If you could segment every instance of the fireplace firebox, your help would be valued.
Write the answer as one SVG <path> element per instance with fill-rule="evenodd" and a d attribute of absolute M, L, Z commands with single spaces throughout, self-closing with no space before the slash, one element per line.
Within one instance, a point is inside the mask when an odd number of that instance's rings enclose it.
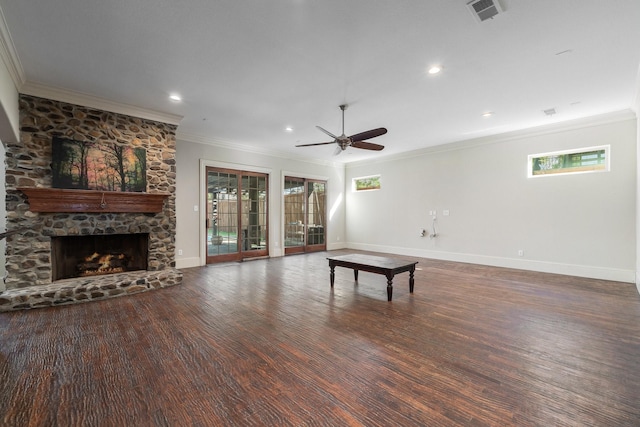
<path fill-rule="evenodd" d="M 73 278 L 95 276 L 140 270 L 148 270 L 149 233 L 136 233 L 134 234 L 92 235 L 72 236 L 62 236 L 52 237 L 51 244 L 52 281 Z"/>

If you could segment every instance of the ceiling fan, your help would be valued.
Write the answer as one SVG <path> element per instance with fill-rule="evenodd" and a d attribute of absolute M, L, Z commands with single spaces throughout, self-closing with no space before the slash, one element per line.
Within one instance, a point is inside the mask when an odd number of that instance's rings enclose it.
<path fill-rule="evenodd" d="M 320 130 L 331 137 L 335 140 L 330 142 L 315 143 L 296 145 L 298 147 L 325 145 L 336 143 L 338 146 L 335 152 L 336 155 L 345 150 L 349 146 L 362 149 L 378 151 L 384 149 L 384 146 L 364 141 L 366 140 L 386 134 L 388 129 L 384 128 L 379 128 L 363 132 L 349 136 L 346 136 L 344 132 L 344 112 L 348 106 L 347 103 L 339 106 L 342 111 L 342 135 L 337 136 L 319 126 L 315 126 Z"/>

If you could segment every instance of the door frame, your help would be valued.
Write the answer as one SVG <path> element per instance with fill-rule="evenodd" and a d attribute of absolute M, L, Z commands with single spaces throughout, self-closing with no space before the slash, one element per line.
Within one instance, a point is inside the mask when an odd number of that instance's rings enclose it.
<path fill-rule="evenodd" d="M 206 213 L 207 173 L 207 167 L 234 170 L 241 172 L 267 174 L 267 185 L 268 189 L 267 194 L 268 199 L 267 204 L 267 224 L 272 223 L 274 192 L 273 177 L 273 173 L 272 169 L 249 165 L 216 161 L 205 159 L 200 159 L 199 200 L 199 206 L 193 207 L 199 212 L 199 228 L 200 265 L 207 265 L 206 217 Z M 269 238 L 266 257 L 271 251 L 272 244 Z M 267 236 L 271 236 L 270 229 L 270 225 L 268 225 Z"/>

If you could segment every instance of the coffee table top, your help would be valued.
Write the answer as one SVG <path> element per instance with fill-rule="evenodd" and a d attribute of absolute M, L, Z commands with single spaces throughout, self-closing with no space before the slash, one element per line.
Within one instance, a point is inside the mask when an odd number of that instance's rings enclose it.
<path fill-rule="evenodd" d="M 414 265 L 418 263 L 417 261 L 409 261 L 390 258 L 363 254 L 348 254 L 332 257 L 326 257 L 330 261 L 336 261 L 341 263 L 358 264 L 356 265 L 373 266 L 388 269 L 394 269 L 410 265 Z"/>

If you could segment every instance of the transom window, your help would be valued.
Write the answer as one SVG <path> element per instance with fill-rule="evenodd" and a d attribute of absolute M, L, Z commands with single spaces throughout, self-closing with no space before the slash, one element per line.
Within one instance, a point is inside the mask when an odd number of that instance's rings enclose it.
<path fill-rule="evenodd" d="M 377 190 L 381 189 L 380 175 L 373 175 L 371 176 L 361 177 L 357 178 L 353 178 L 353 191 L 360 191 Z"/>
<path fill-rule="evenodd" d="M 532 177 L 576 173 L 600 172 L 609 171 L 610 159 L 610 145 L 600 146 L 554 152 L 532 155 L 528 155 L 528 176 Z"/>

